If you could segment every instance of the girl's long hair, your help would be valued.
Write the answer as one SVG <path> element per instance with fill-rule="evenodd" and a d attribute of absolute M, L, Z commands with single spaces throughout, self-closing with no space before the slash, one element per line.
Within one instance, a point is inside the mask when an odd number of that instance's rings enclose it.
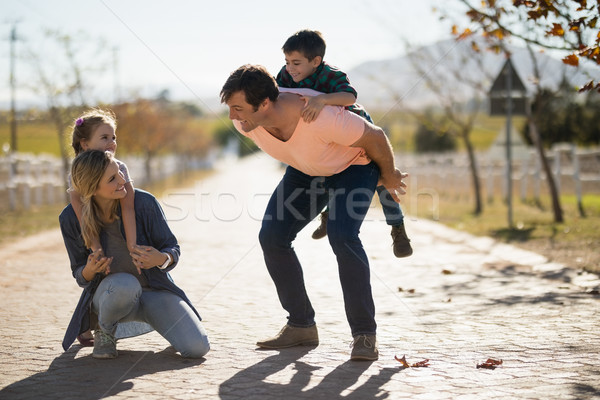
<path fill-rule="evenodd" d="M 82 202 L 82 210 L 81 225 L 82 235 L 86 246 L 90 247 L 94 239 L 98 239 L 102 228 L 104 225 L 101 218 L 101 210 L 93 196 L 97 190 L 100 182 L 108 166 L 113 160 L 113 156 L 110 152 L 106 152 L 95 150 L 90 150 L 81 153 L 74 159 L 71 169 L 71 176 L 74 189 L 80 194 Z M 115 199 L 110 218 L 116 216 L 119 202 Z"/>
<path fill-rule="evenodd" d="M 84 151 L 81 142 L 84 140 L 90 140 L 95 130 L 100 126 L 104 124 L 110 125 L 115 131 L 117 127 L 115 114 L 110 110 L 105 110 L 98 108 L 93 108 L 80 115 L 74 122 L 72 128 L 72 146 L 75 152 L 75 156 Z"/>

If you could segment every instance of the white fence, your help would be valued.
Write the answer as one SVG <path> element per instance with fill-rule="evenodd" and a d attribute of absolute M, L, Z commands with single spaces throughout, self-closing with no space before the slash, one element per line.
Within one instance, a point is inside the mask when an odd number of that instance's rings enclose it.
<path fill-rule="evenodd" d="M 466 153 L 440 153 L 436 154 L 415 155 L 413 154 L 397 155 L 397 163 L 400 169 L 409 172 L 409 190 L 411 195 L 432 194 L 468 199 L 472 198 L 473 193 L 471 171 Z M 573 194 L 580 200 L 584 194 L 600 194 L 600 149 L 579 149 L 573 146 L 561 144 L 546 152 L 560 194 Z M 533 149 L 512 162 L 512 180 L 513 196 L 518 196 L 523 200 L 530 198 L 538 200 L 541 195 L 547 194 L 546 179 L 537 154 Z M 489 200 L 496 198 L 505 198 L 507 193 L 506 162 L 502 157 L 492 156 L 486 152 L 476 153 L 476 159 L 483 198 Z"/>
<path fill-rule="evenodd" d="M 15 210 L 28 210 L 33 206 L 67 203 L 66 182 L 62 171 L 63 167 L 60 159 L 54 156 L 17 153 L 17 154 L 0 157 L 0 211 Z M 151 163 L 152 181 L 163 179 L 185 170 L 211 168 L 214 157 L 212 154 L 208 157 L 193 159 L 171 155 L 155 157 Z M 143 157 L 128 157 L 121 158 L 127 165 L 136 186 L 142 187 L 150 182 L 145 175 L 146 166 Z"/>

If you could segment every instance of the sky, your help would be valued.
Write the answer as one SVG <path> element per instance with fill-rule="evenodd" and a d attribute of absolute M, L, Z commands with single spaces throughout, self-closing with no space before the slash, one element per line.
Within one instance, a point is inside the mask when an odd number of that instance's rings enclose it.
<path fill-rule="evenodd" d="M 9 81 L 10 50 L 8 38 L 12 27 L 16 22 L 17 36 L 17 108 L 37 97 L 27 87 L 32 69 L 25 59 L 26 51 L 41 54 L 50 59 L 53 55 L 43 31 L 49 28 L 90 42 L 88 47 L 77 51 L 77 56 L 97 65 L 107 72 L 89 84 L 97 100 L 109 102 L 118 96 L 122 98 L 134 93 L 150 97 L 167 88 L 173 99 L 197 100 L 211 108 L 209 97 L 218 102 L 219 90 L 231 71 L 246 63 L 262 64 L 275 75 L 285 62 L 281 47 L 287 38 L 299 29 L 313 29 L 321 31 L 327 43 L 326 61 L 346 71 L 368 61 L 394 58 L 403 54 L 406 42 L 415 47 L 450 38 L 450 22 L 439 21 L 440 13 L 433 12 L 434 0 L 305 0 L 301 2 L 286 2 L 270 0 L 239 1 L 175 0 L 167 1 L 149 0 L 1 0 L 0 8 L 0 109 L 7 109 L 10 100 Z M 101 38 L 108 49 L 100 58 L 94 53 Z M 64 68 L 54 74 L 65 73 Z"/>

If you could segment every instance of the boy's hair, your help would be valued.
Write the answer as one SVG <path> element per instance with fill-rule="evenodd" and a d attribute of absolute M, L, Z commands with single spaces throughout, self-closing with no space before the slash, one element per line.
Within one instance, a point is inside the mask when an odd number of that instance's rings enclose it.
<path fill-rule="evenodd" d="M 103 124 L 109 124 L 115 131 L 117 126 L 115 114 L 111 111 L 97 108 L 93 108 L 85 112 L 74 121 L 72 133 L 72 146 L 76 156 L 83 151 L 81 144 L 81 140 L 90 140 L 94 131 L 95 131 L 97 127 Z"/>
<path fill-rule="evenodd" d="M 320 32 L 311 30 L 300 30 L 287 39 L 282 48 L 284 53 L 288 54 L 294 51 L 298 51 L 310 61 L 312 61 L 316 56 L 320 56 L 323 60 L 325 54 L 326 44 Z"/>
<path fill-rule="evenodd" d="M 273 102 L 277 100 L 279 93 L 278 86 L 273 76 L 267 70 L 264 66 L 246 64 L 232 72 L 224 85 L 220 93 L 222 103 L 226 103 L 234 93 L 240 91 L 244 92 L 247 102 L 254 107 L 255 112 L 261 103 L 267 98 Z"/>

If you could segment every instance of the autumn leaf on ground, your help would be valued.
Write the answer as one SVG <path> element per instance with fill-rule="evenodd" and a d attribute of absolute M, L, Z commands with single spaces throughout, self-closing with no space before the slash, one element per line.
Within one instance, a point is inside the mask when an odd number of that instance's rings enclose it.
<path fill-rule="evenodd" d="M 399 358 L 396 356 L 394 357 L 397 361 L 401 363 L 403 367 L 408 368 L 411 366 L 406 362 L 405 355 L 401 358 Z"/>
<path fill-rule="evenodd" d="M 408 368 L 413 367 L 411 368 L 428 367 L 429 365 L 429 359 L 427 359 L 411 364 L 410 364 L 406 361 L 405 354 L 402 358 L 398 358 L 397 356 L 394 357 L 397 361 L 401 363 L 404 368 Z"/>
<path fill-rule="evenodd" d="M 502 365 L 503 362 L 500 358 L 500 360 L 489 358 L 486 361 L 480 364 L 477 364 L 477 368 L 492 369 L 492 370 L 496 368 L 497 366 Z"/>

